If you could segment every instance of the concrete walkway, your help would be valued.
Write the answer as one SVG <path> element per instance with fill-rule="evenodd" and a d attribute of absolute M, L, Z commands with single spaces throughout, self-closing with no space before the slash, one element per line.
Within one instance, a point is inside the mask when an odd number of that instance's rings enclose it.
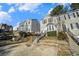
<path fill-rule="evenodd" d="M 69 39 L 69 42 L 71 51 L 75 57 L 76 56 L 79 55 L 79 45 L 77 45 L 77 43 L 73 41 L 73 39 L 67 34 L 69 33 L 66 33 Z"/>

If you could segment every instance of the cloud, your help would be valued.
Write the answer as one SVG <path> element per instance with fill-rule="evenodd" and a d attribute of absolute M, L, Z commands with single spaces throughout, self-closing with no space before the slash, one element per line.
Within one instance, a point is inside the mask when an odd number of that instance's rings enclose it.
<path fill-rule="evenodd" d="M 15 12 L 15 11 L 14 7 L 11 7 L 8 12 L 9 13 Z"/>
<path fill-rule="evenodd" d="M 48 14 L 50 14 L 53 9 L 58 5 L 60 4 L 58 3 L 52 3 L 52 7 L 49 9 Z"/>
<path fill-rule="evenodd" d="M 14 29 L 12 30 L 17 30 L 17 29 L 19 26 L 20 22 L 17 22 L 16 26 L 12 28 Z"/>
<path fill-rule="evenodd" d="M 7 5 L 12 5 L 12 3 L 7 3 Z"/>
<path fill-rule="evenodd" d="M 0 5 L 0 10 L 2 10 L 2 5 Z"/>
<path fill-rule="evenodd" d="M 38 14 L 41 14 L 41 12 L 38 12 Z"/>
<path fill-rule="evenodd" d="M 52 7 L 48 12 L 49 15 L 53 9 Z"/>
<path fill-rule="evenodd" d="M 7 12 L 1 11 L 0 12 L 0 23 L 5 23 L 10 24 L 11 20 L 12 21 L 11 17 Z"/>
<path fill-rule="evenodd" d="M 16 3 L 15 5 L 14 3 L 13 7 L 12 4 L 7 4 L 11 6 L 12 6 L 9 10 L 8 13 L 11 13 L 17 11 L 15 10 L 24 11 L 28 11 L 32 13 L 32 12 L 36 13 L 35 12 L 40 9 L 37 8 L 41 5 L 43 4 L 41 3 Z M 15 8 L 14 9 L 14 7 L 15 7 Z"/>
<path fill-rule="evenodd" d="M 26 4 L 23 3 L 23 4 L 19 4 L 19 7 L 18 7 L 19 11 L 30 11 L 30 12 L 34 12 L 41 5 L 41 3 L 26 3 Z M 18 5 L 17 5 L 18 6 Z"/>

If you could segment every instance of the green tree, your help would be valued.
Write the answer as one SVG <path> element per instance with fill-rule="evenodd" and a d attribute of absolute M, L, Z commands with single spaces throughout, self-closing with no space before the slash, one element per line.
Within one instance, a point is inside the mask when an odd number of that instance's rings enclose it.
<path fill-rule="evenodd" d="M 55 7 L 50 13 L 51 16 L 55 15 L 59 15 L 61 12 L 62 14 L 63 8 L 65 6 L 61 5 L 59 5 Z"/>
<path fill-rule="evenodd" d="M 70 7 L 73 9 L 71 10 L 79 9 L 79 3 L 72 3 Z"/>

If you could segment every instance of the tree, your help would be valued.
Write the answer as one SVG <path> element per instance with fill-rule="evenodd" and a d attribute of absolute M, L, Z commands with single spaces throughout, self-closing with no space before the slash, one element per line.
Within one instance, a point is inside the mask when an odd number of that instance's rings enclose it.
<path fill-rule="evenodd" d="M 73 9 L 71 10 L 79 9 L 79 3 L 72 3 L 70 7 Z"/>
<path fill-rule="evenodd" d="M 61 12 L 62 14 L 63 8 L 65 6 L 61 5 L 59 5 L 55 7 L 50 13 L 51 16 L 60 14 Z"/>

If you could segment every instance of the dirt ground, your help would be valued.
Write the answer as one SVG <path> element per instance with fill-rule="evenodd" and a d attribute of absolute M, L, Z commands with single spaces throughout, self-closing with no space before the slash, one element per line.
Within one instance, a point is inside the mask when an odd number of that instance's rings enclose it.
<path fill-rule="evenodd" d="M 64 56 L 62 55 L 67 56 L 71 55 L 71 51 L 70 51 L 68 43 L 65 41 L 58 41 L 56 37 L 45 37 L 38 42 L 40 43 L 32 44 L 32 40 L 28 40 L 30 41 L 24 43 L 20 43 L 16 45 L 16 44 L 6 46 L 6 48 L 4 47 L 0 47 L 1 48 L 2 48 L 0 55 L 11 56 L 58 56 L 56 55 L 60 56 Z M 11 47 L 11 48 L 10 49 L 10 47 Z M 5 48 L 5 49 L 4 50 L 4 48 Z M 2 51 L 3 51 L 3 52 L 2 53 Z"/>

